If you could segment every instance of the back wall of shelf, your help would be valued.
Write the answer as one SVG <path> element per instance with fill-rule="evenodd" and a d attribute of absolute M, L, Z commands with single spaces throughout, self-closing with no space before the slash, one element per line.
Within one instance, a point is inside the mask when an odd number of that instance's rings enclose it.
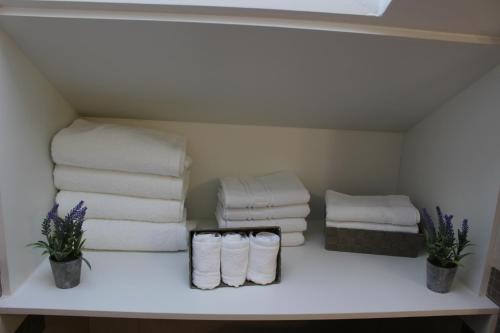
<path fill-rule="evenodd" d="M 88 118 L 92 120 L 112 122 L 149 127 L 173 132 L 185 135 L 188 140 L 188 154 L 193 158 L 187 207 L 189 218 L 213 218 L 217 199 L 218 178 L 225 176 L 233 176 L 273 172 L 280 170 L 289 170 L 295 172 L 301 179 L 312 194 L 312 218 L 324 218 L 324 195 L 327 188 L 354 194 L 387 194 L 396 192 L 403 139 L 403 133 L 314 129 L 202 123 L 174 122 L 165 121 L 99 118 Z"/>

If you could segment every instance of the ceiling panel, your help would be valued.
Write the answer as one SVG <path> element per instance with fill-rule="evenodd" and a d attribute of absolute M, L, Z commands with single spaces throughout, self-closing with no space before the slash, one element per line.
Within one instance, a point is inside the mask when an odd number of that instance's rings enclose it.
<path fill-rule="evenodd" d="M 213 16 L 212 20 L 217 20 L 217 16 L 235 17 L 249 17 L 251 22 L 258 23 L 258 19 L 284 19 L 317 21 L 343 23 L 434 31 L 477 35 L 500 36 L 500 0 L 392 0 L 389 6 L 382 16 L 376 17 L 370 16 L 320 13 L 242 8 L 237 8 L 185 6 L 176 6 L 171 4 L 183 1 L 140 0 L 0 0 L 0 6 L 14 8 L 49 8 L 58 9 L 67 8 L 92 10 L 107 9 L 116 11 L 159 12 L 177 13 Z M 324 2 L 354 3 L 359 1 L 366 4 L 372 1 L 360 0 L 344 0 L 340 1 L 320 0 Z M 193 0 L 187 2 L 194 3 L 202 1 Z M 211 0 L 215 2 L 224 0 Z M 151 5 L 139 5 L 147 3 Z"/>
<path fill-rule="evenodd" d="M 408 129 L 451 97 L 500 62 L 499 46 L 466 44 L 332 32 L 258 27 L 164 22 L 47 18 L 1 17 L 0 22 L 3 27 L 72 105 L 84 115 L 116 117 L 304 127 L 403 131 Z"/>

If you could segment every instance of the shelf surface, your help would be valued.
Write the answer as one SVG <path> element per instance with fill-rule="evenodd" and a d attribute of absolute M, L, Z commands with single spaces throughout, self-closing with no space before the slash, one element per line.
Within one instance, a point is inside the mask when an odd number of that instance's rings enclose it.
<path fill-rule="evenodd" d="M 487 298 L 477 296 L 456 280 L 450 294 L 440 294 L 429 291 L 425 285 L 425 257 L 404 258 L 324 251 L 321 221 L 312 221 L 313 226 L 306 236 L 306 246 L 282 249 L 282 283 L 269 286 L 252 286 L 237 288 L 224 288 L 208 291 L 190 289 L 188 279 L 188 257 L 186 252 L 166 253 L 87 252 L 86 257 L 92 262 L 92 272 L 84 267 L 81 285 L 71 290 L 58 290 L 54 285 L 48 261 L 44 261 L 23 285 L 12 295 L 0 298 L 0 314 L 27 314 L 180 319 L 250 320 L 339 319 L 455 315 L 485 315 L 498 313 L 498 307 Z"/>

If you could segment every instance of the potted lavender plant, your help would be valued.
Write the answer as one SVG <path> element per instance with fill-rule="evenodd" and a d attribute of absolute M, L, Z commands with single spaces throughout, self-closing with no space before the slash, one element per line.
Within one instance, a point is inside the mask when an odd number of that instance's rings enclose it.
<path fill-rule="evenodd" d="M 82 230 L 82 226 L 87 209 L 82 200 L 63 219 L 58 216 L 58 206 L 56 203 L 42 222 L 41 234 L 47 238 L 45 239 L 28 245 L 30 246 L 43 249 L 42 255 L 48 254 L 56 286 L 62 289 L 72 288 L 80 284 L 80 280 L 82 259 L 90 269 L 91 265 L 82 255 L 82 249 L 85 242 L 83 238 L 84 231 Z"/>
<path fill-rule="evenodd" d="M 426 238 L 428 254 L 427 265 L 427 286 L 430 290 L 441 293 L 446 293 L 450 291 L 456 272 L 461 260 L 471 253 L 464 253 L 464 250 L 472 243 L 467 239 L 469 228 L 467 219 L 463 219 L 461 229 L 457 229 L 457 237 L 455 237 L 454 227 L 452 222 L 453 215 L 443 214 L 439 206 L 436 207 L 438 219 L 437 227 L 427 210 L 423 209 L 422 213 Z"/>

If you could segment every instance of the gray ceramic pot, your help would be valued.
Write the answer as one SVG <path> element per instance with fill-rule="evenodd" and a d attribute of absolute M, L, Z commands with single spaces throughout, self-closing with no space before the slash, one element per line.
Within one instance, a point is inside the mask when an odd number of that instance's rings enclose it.
<path fill-rule="evenodd" d="M 50 262 L 56 286 L 62 289 L 67 289 L 75 287 L 80 284 L 81 269 L 82 263 L 82 259 L 80 256 L 79 258 L 71 261 L 63 262 L 59 262 L 55 261 L 50 258 Z"/>
<path fill-rule="evenodd" d="M 446 293 L 450 291 L 455 275 L 457 271 L 457 267 L 447 268 L 442 267 L 434 265 L 427 259 L 427 288 L 435 292 L 442 293 Z"/>

